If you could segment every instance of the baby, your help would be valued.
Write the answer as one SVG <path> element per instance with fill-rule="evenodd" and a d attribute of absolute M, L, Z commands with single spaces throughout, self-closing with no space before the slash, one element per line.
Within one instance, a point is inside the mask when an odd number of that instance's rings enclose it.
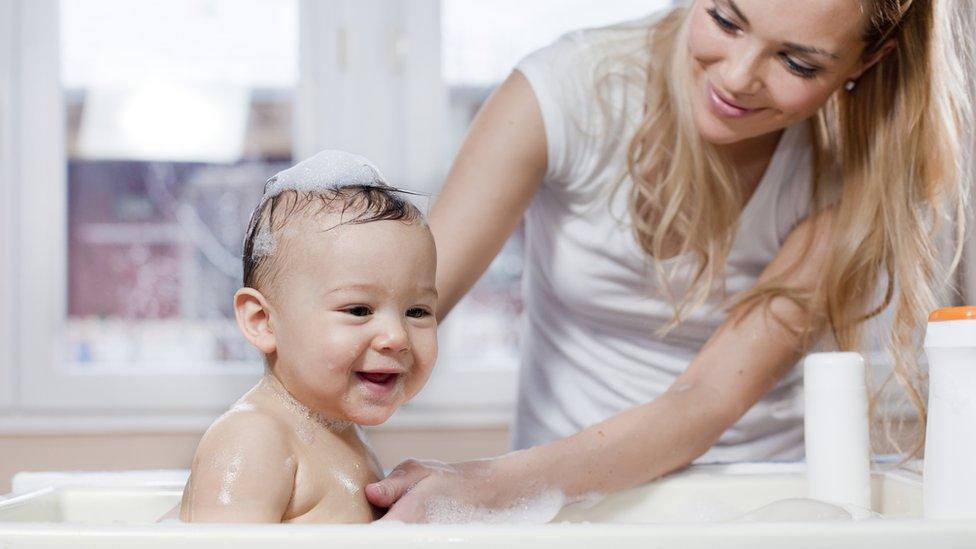
<path fill-rule="evenodd" d="M 180 508 L 180 519 L 190 522 L 263 522 L 340 523 L 369 522 L 378 516 L 364 496 L 363 486 L 382 477 L 380 466 L 362 437 L 359 426 L 380 424 L 425 384 L 437 355 L 435 308 L 435 251 L 433 239 L 420 211 L 387 186 L 376 168 L 365 158 L 337 151 L 325 151 L 271 178 L 247 230 L 244 247 L 244 286 L 233 296 L 237 322 L 245 338 L 266 356 L 267 374 L 207 429 L 197 449 Z"/>

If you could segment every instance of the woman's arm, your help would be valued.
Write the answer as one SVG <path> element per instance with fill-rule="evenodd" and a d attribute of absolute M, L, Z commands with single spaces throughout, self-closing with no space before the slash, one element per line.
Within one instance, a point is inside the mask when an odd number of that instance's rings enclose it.
<path fill-rule="evenodd" d="M 814 322 L 800 306 L 786 298 L 778 298 L 723 323 L 691 364 L 666 393 L 651 402 L 634 407 L 567 438 L 491 460 L 436 467 L 413 461 L 406 462 L 384 481 L 369 486 L 366 493 L 373 503 L 384 507 L 396 502 L 386 517 L 394 520 L 425 521 L 428 496 L 447 496 L 473 505 L 505 507 L 540 490 L 559 489 L 569 502 L 594 493 L 605 494 L 632 487 L 685 466 L 709 449 L 719 437 L 774 385 L 804 352 L 795 331 L 787 327 L 804 326 Z M 781 276 L 785 287 L 808 291 L 814 287 L 824 261 L 832 212 L 804 222 L 791 234 L 774 260 L 765 269 L 759 281 Z"/>
<path fill-rule="evenodd" d="M 474 120 L 437 200 L 433 204 L 429 218 L 437 249 L 438 320 L 442 320 L 487 268 L 518 224 L 527 206 L 538 189 L 546 169 L 546 136 L 540 109 L 527 79 L 520 72 L 513 72 L 485 103 Z"/>

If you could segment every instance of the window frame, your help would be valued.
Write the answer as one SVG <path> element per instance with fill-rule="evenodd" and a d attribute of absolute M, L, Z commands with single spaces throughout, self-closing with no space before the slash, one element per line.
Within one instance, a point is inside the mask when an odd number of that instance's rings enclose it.
<path fill-rule="evenodd" d="M 19 331 L 18 348 L 19 410 L 26 413 L 82 413 L 94 411 L 153 412 L 164 410 L 208 410 L 214 408 L 215 399 L 230 399 L 246 390 L 255 376 L 238 372 L 218 377 L 201 374 L 188 379 L 186 374 L 166 375 L 154 374 L 134 375 L 105 372 L 69 372 L 62 343 L 66 329 L 67 294 L 67 162 L 65 142 L 64 102 L 60 74 L 60 16 L 58 0 L 19 2 L 19 51 L 18 75 L 20 120 L 17 127 L 19 168 L 16 184 L 19 190 L 19 206 L 17 280 L 21 301 L 17 313 Z"/>
<path fill-rule="evenodd" d="M 0 247 L 0 295 L 19 296 L 8 316 L 0 317 L 0 343 L 5 343 L 0 368 L 0 411 L 0 432 L 91 432 L 200 430 L 255 383 L 261 367 L 222 368 L 220 374 L 203 364 L 195 372 L 191 364 L 177 373 L 130 373 L 95 369 L 85 372 L 69 371 L 62 342 L 66 329 L 67 293 L 67 170 L 63 92 L 60 75 L 60 4 L 58 0 L 0 0 L 0 16 L 8 41 L 0 52 L 0 68 L 11 77 L 4 80 L 3 112 L 18 113 L 16 117 L 3 117 L 4 152 L 13 160 L 3 166 L 5 212 L 21 214 L 7 217 L 1 230 L 12 234 Z M 415 0 L 391 5 L 383 0 L 335 0 L 330 3 L 300 0 L 300 74 L 294 111 L 295 156 L 301 158 L 326 147 L 363 150 L 362 127 L 341 125 L 343 133 L 332 132 L 336 116 L 359 116 L 377 125 L 373 110 L 379 105 L 395 115 L 393 136 L 368 153 L 386 159 L 392 178 L 416 189 L 418 182 L 439 181 L 446 167 L 440 165 L 445 139 L 435 123 L 444 112 L 432 98 L 447 96 L 431 86 L 439 81 L 440 64 L 428 62 L 439 57 L 439 0 Z M 384 427 L 491 427 L 508 425 L 514 412 L 515 370 L 455 371 L 440 364 L 426 392 L 400 410 Z M 348 67 L 376 67 L 359 60 L 377 60 L 393 52 L 387 75 L 355 73 Z M 384 77 L 395 83 L 379 95 L 363 95 Z M 377 43 L 376 36 L 389 36 L 393 42 Z M 319 82 L 343 82 L 338 86 L 321 86 Z M 417 133 L 421 139 L 396 139 Z"/>
<path fill-rule="evenodd" d="M 0 0 L 0 71 L 0 302 L 6 305 L 0 313 L 0 411 L 14 407 L 14 383 L 16 352 L 16 340 L 14 330 L 17 305 L 13 273 L 15 263 L 14 252 L 14 243 L 16 220 L 16 210 L 13 206 L 16 199 L 15 189 L 16 151 L 14 135 L 15 124 L 13 120 L 16 115 L 15 102 L 16 85 L 14 64 L 19 36 L 15 24 L 15 3 L 11 0 Z"/>

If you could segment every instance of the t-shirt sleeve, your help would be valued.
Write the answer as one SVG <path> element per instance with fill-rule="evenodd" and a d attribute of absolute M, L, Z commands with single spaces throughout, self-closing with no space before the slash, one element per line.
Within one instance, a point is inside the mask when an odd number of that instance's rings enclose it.
<path fill-rule="evenodd" d="M 587 80 L 592 80 L 591 64 L 576 32 L 565 35 L 554 43 L 530 54 L 521 60 L 514 68 L 526 77 L 534 93 L 544 122 L 547 144 L 547 168 L 544 181 L 548 183 L 572 181 L 576 176 L 578 160 L 587 157 L 587 141 L 581 127 L 594 105 L 592 85 L 587 85 Z"/>

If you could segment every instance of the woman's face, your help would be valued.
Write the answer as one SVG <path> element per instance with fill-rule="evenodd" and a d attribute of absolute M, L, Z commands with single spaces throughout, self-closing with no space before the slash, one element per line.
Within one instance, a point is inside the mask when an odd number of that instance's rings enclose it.
<path fill-rule="evenodd" d="M 860 0 L 695 0 L 692 7 L 688 47 L 692 62 L 693 108 L 696 126 L 705 140 L 717 144 L 733 143 L 779 130 L 811 116 L 849 79 L 856 79 L 870 65 L 862 61 L 863 44 L 861 37 L 865 22 Z"/>

